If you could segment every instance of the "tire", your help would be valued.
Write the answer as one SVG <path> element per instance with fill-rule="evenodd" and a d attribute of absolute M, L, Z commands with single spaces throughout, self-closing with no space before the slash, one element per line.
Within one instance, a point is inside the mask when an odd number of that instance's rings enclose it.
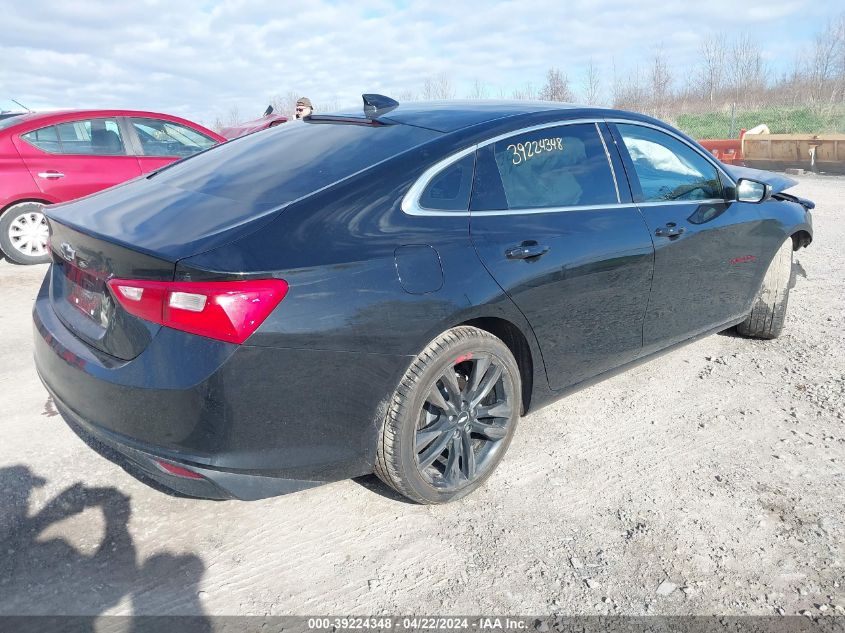
<path fill-rule="evenodd" d="M 376 454 L 375 472 L 382 481 L 407 498 L 422 504 L 439 504 L 462 498 L 483 484 L 500 462 L 512 439 L 521 410 L 521 381 L 518 366 L 508 347 L 498 337 L 474 327 L 460 326 L 442 333 L 414 359 L 393 395 L 380 432 Z"/>
<path fill-rule="evenodd" d="M 783 330 L 792 278 L 793 241 L 790 237 L 783 244 L 773 258 L 766 272 L 762 284 L 751 311 L 747 318 L 737 326 L 737 332 L 744 336 L 763 339 L 773 339 L 780 335 Z"/>
<path fill-rule="evenodd" d="M 0 248 L 7 259 L 15 263 L 25 265 L 49 262 L 51 258 L 47 246 L 48 229 L 46 219 L 43 214 L 44 204 L 36 202 L 21 202 L 8 207 L 0 216 Z"/>

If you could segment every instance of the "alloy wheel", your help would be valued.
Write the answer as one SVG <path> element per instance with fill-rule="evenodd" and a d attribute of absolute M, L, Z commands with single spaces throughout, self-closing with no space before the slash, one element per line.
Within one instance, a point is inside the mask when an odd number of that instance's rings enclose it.
<path fill-rule="evenodd" d="M 514 417 L 513 400 L 507 366 L 492 353 L 466 354 L 450 363 L 431 387 L 422 406 L 415 436 L 415 455 L 417 467 L 422 477 L 431 485 L 445 491 L 457 490 L 484 476 L 495 463 L 495 457 Z"/>

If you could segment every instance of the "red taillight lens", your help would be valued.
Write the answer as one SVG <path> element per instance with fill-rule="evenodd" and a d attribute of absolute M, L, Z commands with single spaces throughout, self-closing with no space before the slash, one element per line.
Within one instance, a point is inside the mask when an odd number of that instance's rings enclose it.
<path fill-rule="evenodd" d="M 254 332 L 286 295 L 288 288 L 286 281 L 274 279 L 216 282 L 171 282 L 117 279 L 108 280 L 108 285 L 116 299 L 127 312 L 142 319 L 187 332 L 238 344 L 242 343 Z"/>

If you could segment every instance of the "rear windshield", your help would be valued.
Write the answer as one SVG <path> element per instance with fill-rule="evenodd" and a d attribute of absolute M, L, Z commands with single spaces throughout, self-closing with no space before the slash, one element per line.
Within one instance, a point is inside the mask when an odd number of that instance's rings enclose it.
<path fill-rule="evenodd" d="M 214 196 L 258 203 L 283 204 L 304 196 L 384 160 L 440 136 L 439 132 L 405 125 L 371 126 L 330 123 L 291 122 L 231 141 L 176 164 L 152 176 L 163 184 Z"/>
<path fill-rule="evenodd" d="M 13 115 L 4 115 L 0 120 L 0 130 L 10 127 L 24 121 L 23 114 L 15 114 Z"/>

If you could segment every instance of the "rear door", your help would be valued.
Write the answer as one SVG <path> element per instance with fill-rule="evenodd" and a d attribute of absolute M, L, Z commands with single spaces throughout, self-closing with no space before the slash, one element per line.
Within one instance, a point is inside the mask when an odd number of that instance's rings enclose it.
<path fill-rule="evenodd" d="M 23 160 L 42 192 L 54 199 L 69 201 L 115 185 L 140 175 L 141 171 L 134 156 L 129 155 L 116 118 L 89 118 L 62 123 L 20 134 L 14 138 L 14 142 Z"/>
<path fill-rule="evenodd" d="M 740 316 L 754 291 L 763 242 L 759 209 L 754 206 L 727 200 L 726 187 L 732 185 L 712 161 L 680 138 L 651 126 L 618 122 L 611 126 L 626 165 L 634 196 L 652 234 L 655 245 L 654 280 L 643 332 L 645 352 L 649 352 L 675 343 L 712 329 Z"/>
<path fill-rule="evenodd" d="M 147 173 L 180 159 L 212 147 L 217 141 L 187 126 L 166 120 L 148 117 L 128 117 L 124 119 L 127 126 L 127 134 L 135 146 L 141 173 Z"/>
<path fill-rule="evenodd" d="M 626 183 L 620 191 L 613 172 L 623 170 L 616 155 L 616 166 L 595 122 L 556 125 L 519 132 L 478 149 L 475 180 L 471 204 L 471 239 L 484 265 L 526 316 L 539 340 L 551 388 L 560 389 L 575 384 L 633 359 L 641 354 L 643 320 L 649 296 L 653 264 L 653 243 L 639 210 L 632 203 Z"/>

